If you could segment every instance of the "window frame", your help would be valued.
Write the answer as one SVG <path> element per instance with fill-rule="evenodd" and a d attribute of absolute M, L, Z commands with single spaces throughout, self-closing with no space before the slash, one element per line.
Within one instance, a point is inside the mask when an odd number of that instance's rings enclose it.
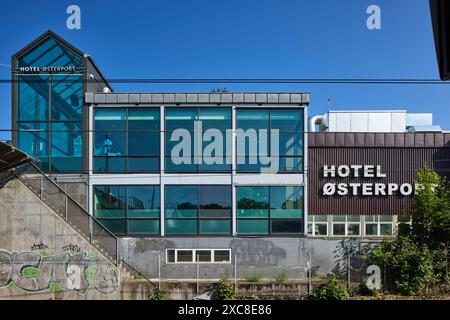
<path fill-rule="evenodd" d="M 279 131 L 279 134 L 285 134 L 300 135 L 302 140 L 302 151 L 300 156 L 294 155 L 278 155 L 280 165 L 282 159 L 287 159 L 291 158 L 301 160 L 301 169 L 292 171 L 286 170 L 281 170 L 278 167 L 278 172 L 275 174 L 303 174 L 305 170 L 304 171 L 305 150 L 308 148 L 305 145 L 305 127 L 304 123 L 305 119 L 305 113 L 304 109 L 300 109 L 302 116 L 301 126 L 303 127 L 303 131 Z M 266 107 L 251 108 L 241 107 L 236 107 L 236 130 L 240 129 L 238 123 L 238 114 L 239 110 L 268 110 L 268 130 L 267 128 L 268 136 L 268 151 L 271 147 L 271 141 L 270 137 L 272 129 L 271 112 L 273 110 L 300 110 L 296 107 L 272 107 L 268 106 Z M 245 155 L 239 155 L 235 152 L 236 173 L 260 173 L 261 168 L 265 168 L 261 165 L 257 170 L 253 170 L 239 169 L 238 161 L 238 157 L 249 157 Z M 239 165 L 250 165 L 246 163 L 244 163 Z"/>
<path fill-rule="evenodd" d="M 236 190 L 236 210 L 235 208 L 236 216 L 236 236 L 245 237 L 259 237 L 263 236 L 274 237 L 305 236 L 305 200 L 304 185 L 239 185 L 235 186 Z M 271 211 L 271 189 L 274 187 L 293 187 L 300 188 L 302 192 L 302 207 L 300 208 L 302 216 L 299 218 L 272 218 Z M 240 218 L 237 216 L 238 204 L 238 198 L 237 196 L 239 187 L 248 188 L 268 188 L 268 217 L 264 218 L 247 218 L 249 217 Z M 240 220 L 251 221 L 256 221 L 256 220 L 268 222 L 268 233 L 239 233 L 238 228 L 239 222 Z M 296 221 L 300 221 L 302 226 L 300 232 L 296 233 L 288 233 L 272 232 L 272 220 L 285 221 L 291 220 Z"/>
<path fill-rule="evenodd" d="M 224 154 L 224 163 L 219 166 L 229 166 L 229 169 L 223 170 L 201 170 L 200 167 L 206 164 L 199 164 L 192 163 L 188 166 L 195 166 L 196 170 L 168 170 L 169 166 L 167 164 L 168 160 L 171 156 L 166 153 L 167 149 L 168 136 L 167 135 L 173 131 L 167 130 L 166 120 L 167 116 L 167 111 L 170 109 L 183 109 L 183 106 L 173 105 L 164 105 L 164 128 L 163 137 L 164 145 L 161 149 L 161 154 L 164 158 L 164 167 L 165 173 L 173 174 L 182 173 L 201 173 L 207 174 L 228 173 L 232 173 L 232 163 L 228 164 L 225 163 L 227 156 L 231 157 L 233 155 L 228 155 Z M 209 109 L 213 107 L 217 109 L 217 106 L 202 106 L 195 105 L 191 106 L 186 106 L 186 108 L 191 109 L 196 109 L 196 119 L 193 121 L 199 121 L 198 119 L 200 115 L 200 109 Z M 232 130 L 233 126 L 233 107 L 229 105 L 222 105 L 218 107 L 221 109 L 228 109 L 230 116 L 230 126 L 229 130 Z M 224 134 L 226 140 L 226 131 L 222 134 Z M 190 157 L 194 157 L 193 153 Z M 230 151 L 233 153 L 233 150 Z"/>
<path fill-rule="evenodd" d="M 352 238 L 362 237 L 366 236 L 363 233 L 362 227 L 364 226 L 364 233 L 365 231 L 365 225 L 361 215 L 349 215 L 345 214 L 347 215 L 331 215 L 331 236 L 334 237 L 348 237 Z M 334 232 L 334 225 L 340 225 L 338 224 L 344 225 L 345 233 L 344 235 L 335 235 Z M 350 235 L 348 231 L 349 231 L 349 225 L 352 225 L 350 224 L 354 224 L 359 226 L 359 234 L 355 235 Z M 350 222 L 348 216 L 358 216 L 359 218 L 359 222 L 351 221 Z M 334 216 L 344 216 L 346 220 L 342 221 L 334 221 Z"/>
<path fill-rule="evenodd" d="M 53 85 L 54 78 L 59 76 L 72 77 L 77 77 L 83 83 L 84 73 L 77 68 L 75 71 L 62 73 L 56 72 L 41 73 L 35 74 L 18 73 L 16 76 L 18 82 L 15 93 L 17 97 L 16 96 L 15 106 L 17 114 L 14 120 L 15 124 L 18 129 L 17 140 L 17 145 L 20 146 L 21 140 L 21 133 L 28 134 L 39 133 L 45 133 L 47 139 L 45 142 L 47 156 L 31 155 L 33 157 L 39 159 L 46 159 L 41 163 L 45 163 L 45 167 L 40 165 L 41 161 L 37 163 L 43 171 L 49 173 L 54 173 L 67 174 L 84 172 L 84 153 L 83 151 L 84 145 L 89 142 L 85 139 L 83 132 L 83 109 L 84 103 L 83 99 L 84 91 L 84 84 L 82 83 L 81 102 L 81 111 L 80 118 L 75 120 L 68 119 L 58 120 L 54 120 L 52 115 L 54 95 Z M 53 167 L 52 163 L 53 139 L 53 125 L 58 123 L 72 123 L 80 125 L 81 130 L 66 131 L 69 132 L 81 132 L 81 147 L 82 151 L 80 156 L 75 158 L 80 158 L 81 169 L 59 170 Z M 48 92 L 46 100 L 46 115 L 45 119 L 21 119 L 20 115 L 21 107 L 20 89 L 21 77 L 26 78 L 33 77 L 40 78 L 45 85 Z M 39 129 L 39 131 L 23 129 L 20 128 L 22 124 L 26 124 L 27 123 L 31 124 L 34 126 L 46 125 L 46 129 Z M 45 81 L 41 78 L 42 76 L 46 77 Z M 65 158 L 63 157 L 54 157 L 57 158 Z"/>
<path fill-rule="evenodd" d="M 308 230 L 309 230 L 309 226 L 311 225 L 311 229 L 312 233 L 310 235 L 308 231 L 308 234 L 308 236 L 313 237 L 319 237 L 317 238 L 324 237 L 328 237 L 330 233 L 329 227 L 328 216 L 324 216 L 327 217 L 326 221 L 316 221 L 316 216 L 319 216 L 317 215 L 308 215 L 308 218 L 312 218 L 310 219 L 312 220 L 307 222 L 308 226 Z M 316 235 L 315 232 L 315 226 L 317 225 L 325 225 L 326 227 L 326 234 L 324 235 Z"/>
<path fill-rule="evenodd" d="M 198 184 L 164 184 L 164 194 L 167 195 L 167 187 L 188 187 L 196 187 L 196 217 L 167 217 L 166 204 L 167 196 L 164 197 L 164 224 L 165 236 L 176 237 L 224 237 L 233 236 L 232 225 L 233 227 L 233 194 L 232 185 Z M 219 187 L 221 186 L 230 188 L 230 217 L 200 217 L 199 187 Z M 166 222 L 168 220 L 187 220 L 196 221 L 196 233 L 167 233 Z M 230 231 L 227 233 L 200 233 L 200 221 L 212 221 L 210 220 L 219 221 L 229 221 Z"/>
<path fill-rule="evenodd" d="M 366 221 L 367 215 L 364 215 L 364 236 L 369 237 L 378 237 L 376 238 L 385 237 L 391 237 L 395 235 L 395 228 L 394 230 L 395 225 L 394 218 L 396 216 L 386 214 L 384 215 L 373 215 L 374 218 L 375 216 L 375 221 Z M 376 225 L 377 234 L 375 235 L 367 235 L 366 232 L 366 225 Z M 391 234 L 389 235 L 382 235 L 381 232 L 381 225 L 389 225 L 391 228 Z M 381 216 L 388 216 L 392 217 L 391 221 L 381 221 Z"/>
<path fill-rule="evenodd" d="M 232 263 L 232 258 L 231 254 L 232 250 L 231 248 L 218 248 L 213 249 L 201 248 L 166 248 L 165 251 L 165 258 L 164 260 L 166 264 L 207 264 L 205 265 L 212 264 L 223 264 L 223 265 Z M 178 261 L 178 251 L 192 251 L 192 261 Z M 215 261 L 215 251 L 228 251 L 229 255 L 229 261 Z M 210 251 L 211 261 L 197 261 L 197 251 Z M 172 262 L 168 261 L 169 254 L 167 253 L 170 251 L 174 251 L 174 261 Z"/>
<path fill-rule="evenodd" d="M 161 130 L 160 107 L 156 106 L 143 106 L 139 107 L 126 105 L 115 107 L 108 107 L 103 105 L 94 107 L 93 112 L 93 142 L 91 147 L 93 171 L 94 174 L 117 173 L 126 174 L 130 173 L 134 174 L 143 173 L 161 173 L 161 164 L 160 160 L 161 156 Z M 130 109 L 139 110 L 144 110 L 153 109 L 158 114 L 159 140 L 158 138 L 159 148 L 159 153 L 152 155 L 129 155 L 129 113 Z M 124 134 L 125 144 L 124 148 L 125 150 L 124 155 L 117 156 L 107 155 L 95 155 L 95 137 L 98 132 L 106 132 L 103 130 L 97 131 L 95 123 L 95 112 L 98 110 L 111 110 L 118 109 L 116 108 L 125 110 L 125 128 Z M 123 159 L 124 163 L 124 170 L 112 170 L 102 171 L 96 169 L 96 159 L 108 159 L 106 158 Z M 129 166 L 129 159 L 156 159 L 157 167 L 153 170 L 133 170 Z M 154 132 L 154 130 L 142 131 L 145 132 Z"/>
<path fill-rule="evenodd" d="M 129 237 L 131 236 L 136 238 L 143 237 L 159 237 L 161 234 L 161 209 L 162 211 L 160 200 L 161 189 L 160 185 L 140 185 L 132 184 L 123 185 L 125 184 L 111 185 L 100 184 L 96 185 L 93 185 L 93 217 L 97 219 L 101 224 L 103 220 L 123 220 L 125 223 L 125 233 L 114 233 L 115 236 L 120 237 Z M 124 211 L 124 217 L 99 217 L 95 216 L 95 187 L 124 187 L 125 191 L 125 197 L 126 201 Z M 159 212 L 157 217 L 133 217 L 129 218 L 128 213 L 129 209 L 128 203 L 129 199 L 128 194 L 128 187 L 154 187 L 158 192 Z M 138 221 L 157 221 L 158 231 L 155 233 L 151 233 L 145 232 L 135 233 L 129 232 L 129 220 Z"/>

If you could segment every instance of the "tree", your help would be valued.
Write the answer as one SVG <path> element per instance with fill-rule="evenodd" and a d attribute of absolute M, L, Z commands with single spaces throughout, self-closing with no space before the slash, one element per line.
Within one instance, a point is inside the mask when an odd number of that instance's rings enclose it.
<path fill-rule="evenodd" d="M 437 275 L 442 279 L 448 278 L 448 254 L 450 239 L 450 189 L 447 184 L 445 178 L 439 176 L 437 172 L 425 165 L 418 173 L 418 182 L 419 190 L 414 196 L 411 213 L 412 213 L 412 222 L 411 235 L 415 241 L 419 246 L 426 245 L 433 256 L 435 270 Z"/>
<path fill-rule="evenodd" d="M 416 294 L 435 281 L 444 282 L 449 280 L 448 254 L 450 238 L 450 189 L 445 179 L 441 177 L 432 169 L 425 165 L 418 173 L 417 185 L 418 189 L 414 196 L 411 211 L 412 222 L 409 232 L 400 232 L 394 241 L 385 241 L 374 249 L 369 255 L 369 259 L 376 263 L 385 264 L 394 280 L 396 290 L 400 293 L 410 295 Z"/>

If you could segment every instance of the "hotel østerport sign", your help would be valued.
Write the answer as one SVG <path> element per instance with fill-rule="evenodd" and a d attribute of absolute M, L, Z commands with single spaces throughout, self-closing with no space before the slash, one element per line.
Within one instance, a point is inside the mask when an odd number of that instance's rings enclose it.
<path fill-rule="evenodd" d="M 74 72 L 76 71 L 76 67 L 70 66 L 51 66 L 37 67 L 33 67 L 29 66 L 31 67 L 19 67 L 19 71 L 22 72 L 28 73 L 45 72 Z"/>
<path fill-rule="evenodd" d="M 322 190 L 322 194 L 325 196 L 347 196 L 351 195 L 356 196 L 390 196 L 395 195 L 408 196 L 412 195 L 419 186 L 417 184 L 414 186 L 409 183 L 397 184 L 399 183 L 386 183 L 382 180 L 387 177 L 386 173 L 383 173 L 380 165 L 341 165 L 337 166 L 333 165 L 324 165 L 323 170 L 323 178 L 333 179 L 340 178 L 348 179 L 349 178 L 357 178 L 358 182 L 344 182 L 340 183 L 330 182 L 323 185 Z M 374 179 L 375 181 L 379 179 L 379 182 L 359 182 L 364 179 Z"/>

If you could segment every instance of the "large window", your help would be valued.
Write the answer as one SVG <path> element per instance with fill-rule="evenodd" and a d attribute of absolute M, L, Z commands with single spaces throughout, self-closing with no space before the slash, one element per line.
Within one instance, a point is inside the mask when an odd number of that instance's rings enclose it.
<path fill-rule="evenodd" d="M 231 157 L 231 137 L 231 132 L 226 130 L 232 128 L 231 121 L 231 108 L 194 108 L 184 107 L 182 108 L 170 107 L 165 108 L 165 128 L 166 132 L 165 139 L 166 148 L 165 153 L 165 171 L 170 172 L 222 172 L 231 170 L 231 158 L 227 162 L 227 158 Z M 197 127 L 194 126 L 197 121 Z M 198 148 L 194 148 L 197 144 Z M 184 135 L 185 132 L 188 136 Z"/>
<path fill-rule="evenodd" d="M 96 108 L 94 115 L 95 134 L 94 143 L 94 172 L 155 172 L 159 171 L 160 147 L 160 123 L 159 108 L 142 108 Z"/>
<path fill-rule="evenodd" d="M 96 185 L 94 188 L 94 216 L 106 227 L 112 232 L 117 235 L 155 235 L 159 234 L 160 214 L 160 186 L 136 185 L 123 186 L 121 185 Z"/>
<path fill-rule="evenodd" d="M 199 186 L 187 185 L 182 185 L 174 186 L 165 186 L 165 235 L 229 235 L 231 232 L 231 186 L 225 186 L 203 185 Z"/>
<path fill-rule="evenodd" d="M 293 234 L 299 234 L 303 232 L 303 188 L 296 186 L 245 186 L 237 187 L 237 233 L 243 235 Z"/>
<path fill-rule="evenodd" d="M 237 141 L 237 168 L 238 172 L 260 172 L 262 168 L 268 168 L 270 164 L 264 164 L 257 156 L 266 155 L 271 157 L 271 161 L 278 161 L 278 166 L 270 166 L 277 172 L 303 172 L 303 110 L 299 109 L 259 109 L 247 108 L 237 110 L 237 122 L 238 134 L 243 134 Z M 257 141 L 251 134 L 253 130 L 257 133 Z M 278 130 L 278 140 L 274 135 L 276 130 Z M 262 146 L 262 141 L 266 141 L 266 148 Z M 264 130 L 267 130 L 268 134 L 264 136 Z"/>
<path fill-rule="evenodd" d="M 18 67 L 45 67 L 49 66 L 62 67 L 76 67 L 76 71 L 49 72 L 45 70 L 38 74 L 21 74 L 17 76 L 18 83 L 17 87 L 18 135 L 18 146 L 39 161 L 42 169 L 46 171 L 57 172 L 80 172 L 82 168 L 82 145 L 81 124 L 83 107 L 83 77 L 81 68 L 85 65 L 83 57 L 52 37 L 48 37 L 29 51 L 18 57 Z"/>
<path fill-rule="evenodd" d="M 18 125 L 19 129 L 18 140 L 18 147 L 40 160 L 41 168 L 46 171 L 57 172 L 80 172 L 82 168 L 82 131 L 81 127 L 82 101 L 82 75 L 59 75 L 50 75 L 18 76 Z M 51 98 L 49 98 L 49 88 L 51 88 Z"/>

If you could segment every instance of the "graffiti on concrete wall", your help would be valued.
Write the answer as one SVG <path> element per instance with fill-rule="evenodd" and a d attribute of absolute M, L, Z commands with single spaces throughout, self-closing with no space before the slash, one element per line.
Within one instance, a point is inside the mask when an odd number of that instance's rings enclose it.
<path fill-rule="evenodd" d="M 89 256 L 87 252 L 73 254 L 69 251 L 56 254 L 52 254 L 41 251 L 40 253 L 31 251 L 23 252 L 10 252 L 0 250 L 0 288 L 7 288 L 14 286 L 23 290 L 33 292 L 38 292 L 58 288 L 55 290 L 73 290 L 84 293 L 89 289 L 93 289 L 104 294 L 110 294 L 114 292 L 118 289 L 118 278 L 117 271 L 107 264 L 94 256 Z"/>
<path fill-rule="evenodd" d="M 279 247 L 276 247 L 272 241 L 258 239 L 256 242 L 254 239 L 249 240 L 240 239 L 236 240 L 232 240 L 230 244 L 231 248 L 233 248 L 239 258 L 239 262 L 243 264 L 253 265 L 268 266 L 275 266 L 279 265 L 279 260 L 286 257 L 286 251 Z"/>

